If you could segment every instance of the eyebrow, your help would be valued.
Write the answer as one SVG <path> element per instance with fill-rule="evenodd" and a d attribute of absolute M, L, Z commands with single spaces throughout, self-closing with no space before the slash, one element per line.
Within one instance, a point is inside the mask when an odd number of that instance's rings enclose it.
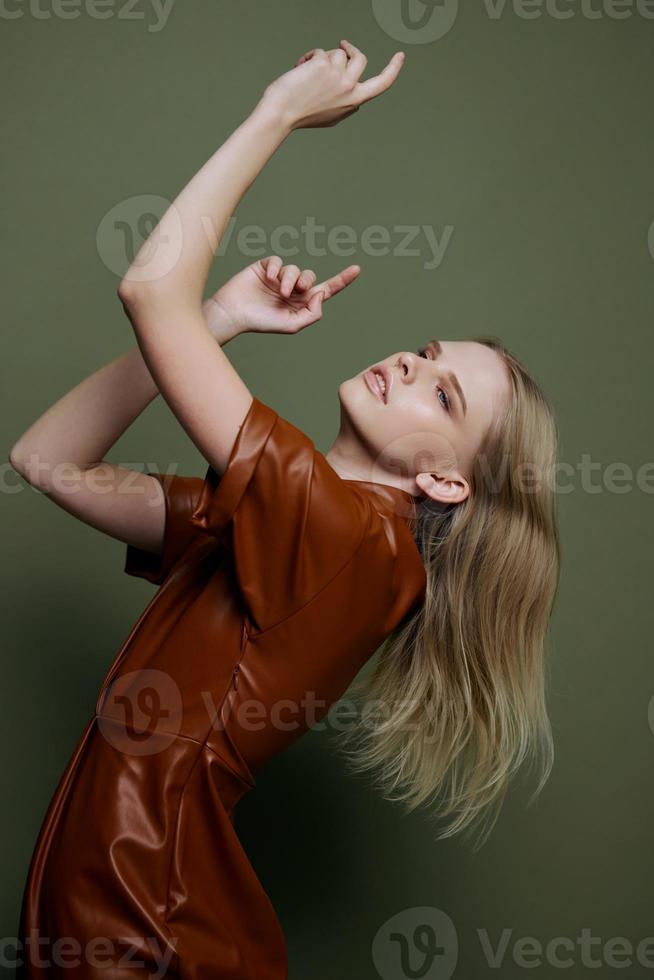
<path fill-rule="evenodd" d="M 463 390 L 455 373 L 453 372 L 447 372 L 446 375 L 452 385 L 458 396 L 462 406 L 465 417 L 467 410 L 467 404 Z M 437 340 L 429 340 L 427 346 L 433 353 L 433 359 L 436 360 L 443 353 L 441 343 Z"/>

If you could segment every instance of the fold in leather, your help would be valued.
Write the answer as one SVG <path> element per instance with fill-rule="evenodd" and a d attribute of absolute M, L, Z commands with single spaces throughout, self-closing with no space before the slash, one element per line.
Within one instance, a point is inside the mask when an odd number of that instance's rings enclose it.
<path fill-rule="evenodd" d="M 148 469 L 148 473 L 160 483 L 165 503 L 165 522 L 162 552 L 158 554 L 130 545 L 126 545 L 124 572 L 130 575 L 143 578 L 155 585 L 160 585 L 183 554 L 197 532 L 189 523 L 189 511 L 197 506 L 204 484 L 203 478 L 158 473 Z"/>
<path fill-rule="evenodd" d="M 250 621 L 260 632 L 286 619 L 322 589 L 354 555 L 374 517 L 380 499 L 377 494 L 354 492 L 354 485 L 343 480 L 304 432 L 255 398 L 236 438 L 225 473 L 220 479 L 210 466 L 198 505 L 190 520 L 193 525 L 212 535 L 221 535 L 229 528 L 224 541 L 234 555 L 234 570 Z"/>
<path fill-rule="evenodd" d="M 236 509 L 245 489 L 255 470 L 268 438 L 278 418 L 278 413 L 254 397 L 235 439 L 224 474 L 220 477 L 211 465 L 208 468 L 199 501 L 190 519 L 192 524 L 211 534 L 219 535 Z"/>
<path fill-rule="evenodd" d="M 324 717 L 390 632 L 424 596 L 426 572 L 402 509 L 412 500 L 403 490 L 341 479 L 306 434 L 255 397 L 239 431 L 222 478 L 210 467 L 205 478 L 154 474 L 162 485 L 166 502 L 163 548 L 159 557 L 128 545 L 124 571 L 161 586 L 131 629 L 104 680 L 95 711 L 76 748 L 43 819 L 25 887 L 19 930 L 21 943 L 34 934 L 50 944 L 35 951 L 47 957 L 58 939 L 74 940 L 84 949 L 100 938 L 136 937 L 137 955 L 154 977 L 157 948 L 171 955 L 165 980 L 287 980 L 286 942 L 277 915 L 236 834 L 232 810 L 254 785 L 257 771 Z M 73 975 L 87 980 L 134 980 L 134 963 L 102 956 L 97 963 L 87 959 Z M 26 955 L 17 980 L 50 980 L 70 974 L 66 966 L 43 967 Z"/>

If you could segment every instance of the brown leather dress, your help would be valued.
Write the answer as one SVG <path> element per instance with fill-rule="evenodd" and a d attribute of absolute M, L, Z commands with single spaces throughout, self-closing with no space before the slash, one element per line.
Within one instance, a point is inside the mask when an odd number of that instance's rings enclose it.
<path fill-rule="evenodd" d="M 279 920 L 240 843 L 233 824 L 233 806 L 255 783 L 254 772 L 322 719 L 391 630 L 424 595 L 426 575 L 411 529 L 416 503 L 408 492 L 371 482 L 343 480 L 304 433 L 254 397 L 221 479 L 210 466 L 205 478 L 160 475 L 166 502 L 165 538 L 161 556 L 127 546 L 125 571 L 160 586 L 123 644 L 102 685 L 95 708 L 45 814 L 30 866 L 20 917 L 18 978 L 120 980 L 150 977 L 190 980 L 285 980 L 288 954 Z"/>

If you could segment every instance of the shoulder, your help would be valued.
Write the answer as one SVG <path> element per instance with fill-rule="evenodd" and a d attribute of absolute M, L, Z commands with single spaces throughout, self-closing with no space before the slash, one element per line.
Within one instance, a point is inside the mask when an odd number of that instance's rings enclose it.
<path fill-rule="evenodd" d="M 407 492 L 391 486 L 363 481 L 344 481 L 351 494 L 362 501 L 367 513 L 366 526 L 366 536 L 377 552 L 379 566 L 384 567 L 387 587 L 396 613 L 401 617 L 407 611 L 423 603 L 426 594 L 427 578 L 425 566 L 415 535 L 417 512 L 417 500 Z M 375 578 L 374 567 L 370 566 L 368 580 L 371 584 Z"/>
<path fill-rule="evenodd" d="M 366 500 L 352 492 L 305 432 L 255 397 L 238 433 L 225 471 L 220 477 L 210 466 L 191 521 L 195 526 L 209 534 L 221 537 L 226 533 L 232 549 L 237 581 L 252 622 L 264 630 L 288 617 L 320 591 L 351 560 L 364 539 L 374 513 Z"/>

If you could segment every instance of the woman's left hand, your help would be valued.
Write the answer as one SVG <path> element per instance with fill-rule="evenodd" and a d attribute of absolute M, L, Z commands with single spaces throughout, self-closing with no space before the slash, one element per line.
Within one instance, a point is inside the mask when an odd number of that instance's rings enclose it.
<path fill-rule="evenodd" d="M 244 332 L 279 333 L 293 334 L 322 318 L 322 303 L 344 289 L 357 278 L 361 270 L 357 264 L 349 266 L 336 275 L 317 284 L 315 272 L 308 269 L 302 270 L 296 265 L 285 265 L 279 256 L 270 256 L 255 262 L 238 273 L 204 304 L 205 319 L 215 339 L 232 338 Z"/>
<path fill-rule="evenodd" d="M 320 48 L 313 49 L 302 56 L 293 68 L 267 86 L 261 103 L 269 106 L 279 115 L 290 129 L 332 126 L 358 110 L 361 105 L 388 90 L 397 78 L 404 62 L 404 52 L 396 53 L 381 73 L 363 82 L 358 81 L 367 65 L 367 57 L 347 40 L 341 40 L 339 48 L 326 51 Z"/>

